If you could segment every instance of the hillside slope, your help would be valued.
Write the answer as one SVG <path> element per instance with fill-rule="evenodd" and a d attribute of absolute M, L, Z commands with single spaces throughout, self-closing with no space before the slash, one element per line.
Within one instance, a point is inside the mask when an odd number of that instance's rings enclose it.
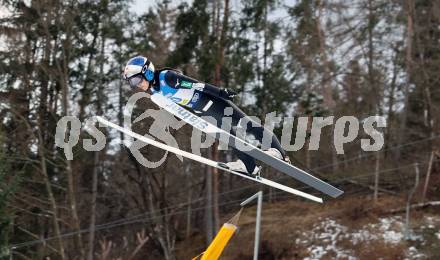
<path fill-rule="evenodd" d="M 405 204 L 404 199 L 393 197 L 382 197 L 377 205 L 373 205 L 372 200 L 365 196 L 358 196 L 334 200 L 322 205 L 299 201 L 292 199 L 274 203 L 263 203 L 260 259 L 375 259 L 379 258 L 388 259 L 440 259 L 440 208 L 429 208 L 421 210 L 412 210 L 411 215 L 412 236 L 410 242 L 404 239 L 405 216 L 403 211 L 396 214 L 389 213 L 390 209 L 402 208 Z M 224 252 L 221 259 L 252 259 L 255 219 L 255 206 L 247 209 L 242 214 L 239 233 L 235 235 Z M 179 259 L 190 259 L 203 251 L 204 241 L 200 234 L 194 236 L 190 239 L 178 244 L 176 252 Z M 223 220 L 227 220 L 233 213 L 229 213 Z"/>

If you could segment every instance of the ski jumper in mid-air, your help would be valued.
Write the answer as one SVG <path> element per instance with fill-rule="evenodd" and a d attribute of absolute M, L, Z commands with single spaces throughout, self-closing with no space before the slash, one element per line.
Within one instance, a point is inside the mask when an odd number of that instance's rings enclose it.
<path fill-rule="evenodd" d="M 164 96 L 183 107 L 194 112 L 200 116 L 210 116 L 214 118 L 218 127 L 226 128 L 222 124 L 225 113 L 228 110 L 233 113 L 228 113 L 227 116 L 232 118 L 232 122 L 229 128 L 231 133 L 236 136 L 238 127 L 246 128 L 246 137 L 251 138 L 253 143 L 257 143 L 266 153 L 276 158 L 289 162 L 290 161 L 286 153 L 282 148 L 279 141 L 275 135 L 256 122 L 252 120 L 231 101 L 235 93 L 226 89 L 203 83 L 184 75 L 177 71 L 172 69 L 166 69 L 156 70 L 152 62 L 145 57 L 141 56 L 136 56 L 128 61 L 125 67 L 123 76 L 132 88 L 136 88 L 153 93 L 159 93 Z M 250 175 L 258 173 L 259 169 L 257 166 L 254 158 L 234 148 L 238 161 L 225 163 L 232 170 L 245 173 Z M 261 147 L 263 140 L 263 136 L 267 136 L 271 137 L 271 142 L 268 147 Z M 240 124 L 244 122 L 245 126 Z"/>

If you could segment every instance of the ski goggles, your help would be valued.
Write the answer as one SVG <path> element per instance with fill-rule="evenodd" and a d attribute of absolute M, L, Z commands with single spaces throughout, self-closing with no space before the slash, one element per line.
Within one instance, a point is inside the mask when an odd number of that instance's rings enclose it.
<path fill-rule="evenodd" d="M 134 76 L 133 76 L 127 79 L 128 83 L 129 83 L 130 87 L 134 88 L 138 87 L 138 86 L 144 79 L 143 75 L 139 74 Z"/>

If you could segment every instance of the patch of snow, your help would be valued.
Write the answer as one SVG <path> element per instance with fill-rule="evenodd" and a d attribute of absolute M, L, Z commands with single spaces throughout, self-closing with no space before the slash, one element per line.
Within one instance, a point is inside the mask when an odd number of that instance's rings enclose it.
<path fill-rule="evenodd" d="M 404 237 L 402 232 L 398 232 L 394 231 L 390 230 L 392 231 L 386 231 L 382 236 L 384 240 L 386 243 L 397 244 L 401 242 L 403 238 Z"/>
<path fill-rule="evenodd" d="M 347 241 L 351 242 L 353 246 L 358 245 L 363 243 L 367 244 L 373 241 L 382 241 L 387 244 L 396 245 L 405 241 L 405 228 L 404 219 L 400 216 L 392 216 L 394 217 L 379 218 L 377 222 L 367 224 L 357 229 L 352 229 L 332 219 L 328 218 L 321 220 L 314 225 L 311 230 L 304 232 L 298 232 L 299 237 L 295 239 L 295 244 L 305 246 L 310 255 L 304 259 L 310 260 L 315 259 L 331 258 L 340 259 L 357 259 L 354 251 L 351 246 L 342 246 L 347 245 Z M 404 253 L 406 259 L 426 259 L 427 257 L 414 246 L 410 246 Z M 423 227 L 428 228 L 432 225 L 437 226 L 437 223 L 440 223 L 440 219 L 426 218 Z M 423 235 L 413 233 L 410 240 L 416 240 L 420 241 L 422 245 L 426 242 Z M 440 240 L 440 230 L 434 235 Z"/>
<path fill-rule="evenodd" d="M 423 255 L 425 254 L 419 252 L 416 247 L 412 246 L 411 247 L 410 246 L 406 252 L 406 258 L 404 259 L 412 259 L 427 259 L 426 255 Z"/>
<path fill-rule="evenodd" d="M 351 236 L 351 240 L 354 245 L 365 242 L 366 241 L 376 240 L 378 239 L 377 235 L 370 232 L 369 230 L 365 229 L 360 229 L 362 230 L 357 230 L 352 232 L 351 234 L 346 234 L 349 236 Z"/>
<path fill-rule="evenodd" d="M 429 225 L 433 225 L 440 224 L 440 218 L 438 217 L 429 216 L 425 216 L 424 218 L 426 223 Z"/>
<path fill-rule="evenodd" d="M 403 240 L 404 236 L 403 232 L 404 228 L 404 226 L 403 221 L 402 221 L 400 216 L 394 216 L 396 217 L 382 218 L 380 219 L 379 230 L 383 232 L 382 235 L 383 240 L 387 243 L 396 244 L 400 243 Z"/>
<path fill-rule="evenodd" d="M 427 222 L 428 222 L 432 223 L 434 220 L 435 219 L 431 216 L 425 216 L 426 223 Z"/>
<path fill-rule="evenodd" d="M 308 252 L 310 253 L 310 257 L 304 258 L 308 260 L 315 259 L 320 259 L 330 253 L 333 255 L 336 254 L 337 259 L 343 258 L 344 259 L 357 259 L 352 256 L 354 252 L 351 250 L 347 250 L 342 248 L 337 245 L 337 241 L 343 240 L 348 230 L 347 227 L 339 224 L 334 220 L 330 219 L 326 219 L 318 224 L 314 226 L 312 230 L 309 232 L 305 238 L 311 239 L 313 241 L 320 241 L 320 244 L 313 244 L 307 248 Z"/>
<path fill-rule="evenodd" d="M 308 249 L 311 254 L 311 258 L 306 257 L 305 260 L 318 259 L 322 258 L 327 253 L 324 249 L 324 247 L 320 246 L 316 246 Z"/>

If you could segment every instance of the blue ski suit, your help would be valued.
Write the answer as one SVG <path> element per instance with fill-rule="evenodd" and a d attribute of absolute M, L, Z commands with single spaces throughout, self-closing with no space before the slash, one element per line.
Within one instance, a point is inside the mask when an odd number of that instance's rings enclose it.
<path fill-rule="evenodd" d="M 169 69 L 163 69 L 155 72 L 155 76 L 153 86 L 150 90 L 154 93 L 160 93 L 166 97 L 170 98 L 174 102 L 191 111 L 200 116 L 210 116 L 216 119 L 217 127 L 225 129 L 231 129 L 231 134 L 236 136 L 237 128 L 241 119 L 246 118 L 247 126 L 240 126 L 246 129 L 246 136 L 252 136 L 257 145 L 264 150 L 271 148 L 275 148 L 280 151 L 283 158 L 286 157 L 286 152 L 283 150 L 279 141 L 275 135 L 256 122 L 252 120 L 230 100 L 235 93 L 209 84 L 200 82 L 194 79 L 184 75 L 175 70 Z M 235 153 L 238 158 L 244 162 L 248 173 L 252 173 L 256 167 L 256 163 L 254 158 L 234 148 Z M 263 135 L 267 135 L 272 136 L 270 147 L 261 147 L 263 141 Z M 222 126 L 222 117 L 227 116 L 232 118 L 231 126 Z M 233 112 L 225 115 L 225 109 Z"/>

